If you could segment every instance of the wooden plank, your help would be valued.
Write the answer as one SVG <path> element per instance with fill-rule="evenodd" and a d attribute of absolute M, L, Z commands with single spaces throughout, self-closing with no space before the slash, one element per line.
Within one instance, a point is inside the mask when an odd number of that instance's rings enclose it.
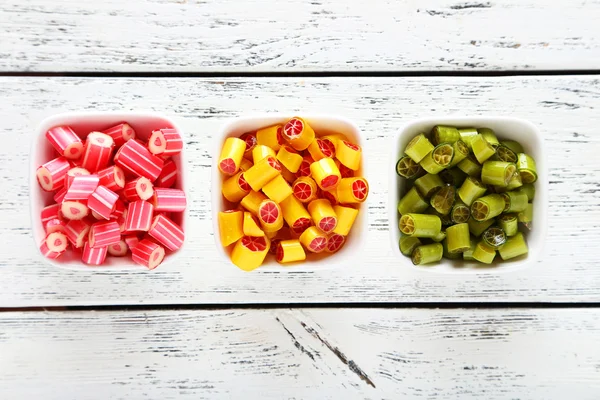
<path fill-rule="evenodd" d="M 291 302 L 520 301 L 600 301 L 600 270 L 596 267 L 600 254 L 600 206 L 597 195 L 600 188 L 600 137 L 596 129 L 600 124 L 600 79 L 579 76 L 514 78 L 358 79 L 148 79 L 0 78 L 0 93 L 4 106 L 0 111 L 0 136 L 3 142 L 0 158 L 0 206 L 3 212 L 0 227 L 0 306 L 36 306 L 90 304 L 254 303 Z M 40 119 L 55 112 L 71 110 L 151 110 L 174 115 L 187 135 L 186 148 L 190 181 L 189 188 L 191 221 L 187 234 L 188 245 L 177 264 L 150 272 L 70 272 L 40 263 L 30 235 L 28 200 L 28 159 L 32 132 Z M 402 267 L 392 253 L 387 210 L 390 144 L 401 125 L 416 117 L 440 114 L 508 115 L 530 119 L 546 136 L 550 169 L 548 239 L 541 260 L 531 269 L 508 274 L 480 276 L 442 275 Z M 218 256 L 213 233 L 209 187 L 214 136 L 229 118 L 264 111 L 291 111 L 303 113 L 323 112 L 351 117 L 366 135 L 364 150 L 369 163 L 371 190 L 368 207 L 369 239 L 354 265 L 304 273 L 301 268 L 283 269 L 279 272 L 243 273 Z"/>
<path fill-rule="evenodd" d="M 0 391 L 6 399 L 112 398 L 213 399 L 235 398 L 296 399 L 392 399 L 397 398 L 476 399 L 597 399 L 600 394 L 600 345 L 600 311 L 592 309 L 454 310 L 392 309 L 310 310 L 143 311 L 105 311 L 1 313 L 0 354 Z"/>
<path fill-rule="evenodd" d="M 350 3 L 346 1 L 258 0 L 240 2 L 232 0 L 108 0 L 104 1 L 58 0 L 3 0 L 0 5 L 0 70 L 9 71 L 229 72 L 252 71 L 414 71 L 584 69 L 597 68 L 600 62 L 600 33 L 596 24 L 600 16 L 600 3 L 596 1 L 549 2 L 544 0 L 513 0 L 485 1 L 435 0 L 424 3 L 413 1 L 380 0 Z"/>

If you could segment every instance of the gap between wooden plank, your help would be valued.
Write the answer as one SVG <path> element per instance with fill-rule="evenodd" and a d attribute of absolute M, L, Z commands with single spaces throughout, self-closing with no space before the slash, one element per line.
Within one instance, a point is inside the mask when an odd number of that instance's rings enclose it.
<path fill-rule="evenodd" d="M 422 302 L 386 303 L 370 303 L 297 303 L 292 304 L 284 303 L 270 303 L 224 304 L 195 304 L 141 305 L 92 306 L 40 307 L 8 308 L 0 308 L 0 312 L 79 311 L 134 311 L 157 310 L 219 310 L 242 309 L 298 309 L 302 308 L 309 309 L 338 309 L 342 308 L 361 309 L 481 309 L 558 309 L 581 308 L 600 308 L 600 303 L 586 303 L 564 302 L 551 303 L 547 302 L 532 303 L 524 302 L 465 303 L 459 302 L 452 302 L 448 303 L 434 302 L 430 303 Z"/>
<path fill-rule="evenodd" d="M 169 78 L 208 78 L 231 77 L 247 78 L 290 77 L 372 77 L 376 78 L 387 77 L 505 77 L 528 76 L 538 76 L 595 75 L 600 74 L 600 69 L 587 69 L 583 70 L 571 69 L 564 70 L 506 70 L 490 71 L 480 70 L 458 71 L 303 71 L 293 72 L 285 71 L 277 72 L 259 71 L 255 72 L 249 71 L 196 72 L 110 72 L 76 71 L 38 72 L 18 71 L 0 71 L 0 77 L 79 77 L 102 78 L 158 78 L 162 77 Z"/>

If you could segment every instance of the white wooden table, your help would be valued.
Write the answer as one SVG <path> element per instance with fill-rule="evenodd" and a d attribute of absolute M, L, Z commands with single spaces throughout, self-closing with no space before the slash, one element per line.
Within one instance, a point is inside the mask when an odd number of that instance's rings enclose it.
<path fill-rule="evenodd" d="M 600 3 L 596 1 L 550 2 L 539 0 L 508 1 L 334 1 L 132 0 L 128 1 L 2 0 L 0 8 L 0 260 L 0 399 L 268 398 L 467 399 L 600 399 L 600 151 Z M 83 273 L 56 269 L 39 261 L 31 235 L 28 204 L 29 152 L 34 127 L 46 116 L 70 110 L 156 111 L 173 116 L 186 132 L 191 220 L 186 249 L 177 264 L 145 273 L 93 271 Z M 442 276 L 401 267 L 391 252 L 387 206 L 389 146 L 398 127 L 414 118 L 439 114 L 510 115 L 532 120 L 545 134 L 550 170 L 549 236 L 542 257 L 534 267 L 518 273 L 480 276 Z M 369 239 L 360 262 L 342 269 L 242 273 L 218 257 L 212 228 L 209 186 L 214 134 L 228 119 L 256 112 L 334 113 L 352 118 L 366 135 L 365 153 L 369 159 L 371 193 L 368 207 Z"/>

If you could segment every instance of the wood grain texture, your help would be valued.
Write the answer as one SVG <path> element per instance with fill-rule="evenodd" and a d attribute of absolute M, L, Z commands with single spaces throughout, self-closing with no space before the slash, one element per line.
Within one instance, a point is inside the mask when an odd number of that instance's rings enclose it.
<path fill-rule="evenodd" d="M 597 267 L 600 256 L 600 204 L 597 199 L 600 188 L 600 136 L 596 130 L 600 123 L 600 78 L 576 76 L 513 78 L 426 78 L 196 79 L 144 79 L 0 78 L 1 119 L 0 178 L 0 306 L 19 306 L 208 303 L 471 301 L 561 301 L 600 302 L 600 271 Z M 54 113 L 74 110 L 151 110 L 175 116 L 187 136 L 186 150 L 189 176 L 190 218 L 186 248 L 177 264 L 149 272 L 71 272 L 41 263 L 31 237 L 28 206 L 29 148 L 35 126 L 43 118 Z M 482 276 L 440 275 L 402 267 L 392 253 L 387 220 L 389 159 L 393 136 L 403 124 L 416 117 L 452 113 L 470 115 L 509 115 L 528 119 L 539 127 L 546 137 L 549 166 L 549 235 L 541 260 L 529 270 L 507 274 Z M 351 117 L 366 135 L 364 150 L 369 163 L 371 190 L 368 207 L 369 239 L 355 265 L 305 273 L 299 268 L 270 272 L 243 273 L 217 255 L 212 225 L 209 186 L 214 136 L 229 118 L 261 112 L 328 113 Z"/>
<path fill-rule="evenodd" d="M 283 399 L 530 399 L 561 399 L 596 400 L 600 394 L 600 349 L 598 345 L 600 311 L 590 309 L 556 310 L 369 310 L 276 310 L 178 311 L 93 311 L 46 313 L 0 313 L 0 391 L 6 399 L 43 398 L 49 400 L 106 398 L 117 399 L 217 399 L 240 398 Z"/>
<path fill-rule="evenodd" d="M 332 1 L 222 0 L 98 0 L 3 0 L 0 4 L 0 70 L 12 71 L 230 72 L 253 71 L 417 71 L 572 69 L 596 69 L 600 62 L 600 31 L 596 28 L 600 14 L 600 2 L 594 1 L 499 0 L 495 1 L 434 0 L 425 3 L 412 0 L 377 0 L 365 2 Z"/>

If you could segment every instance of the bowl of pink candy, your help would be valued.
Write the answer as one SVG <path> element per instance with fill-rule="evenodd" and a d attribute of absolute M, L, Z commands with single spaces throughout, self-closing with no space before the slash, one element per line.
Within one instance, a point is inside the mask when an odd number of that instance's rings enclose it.
<path fill-rule="evenodd" d="M 169 118 L 149 113 L 67 113 L 50 117 L 40 124 L 32 147 L 30 192 L 32 231 L 36 245 L 47 262 L 59 267 L 84 270 L 95 267 L 118 269 L 142 268 L 153 269 L 167 260 L 172 261 L 184 244 L 184 231 L 188 216 L 185 186 L 184 147 L 182 131 Z"/>

